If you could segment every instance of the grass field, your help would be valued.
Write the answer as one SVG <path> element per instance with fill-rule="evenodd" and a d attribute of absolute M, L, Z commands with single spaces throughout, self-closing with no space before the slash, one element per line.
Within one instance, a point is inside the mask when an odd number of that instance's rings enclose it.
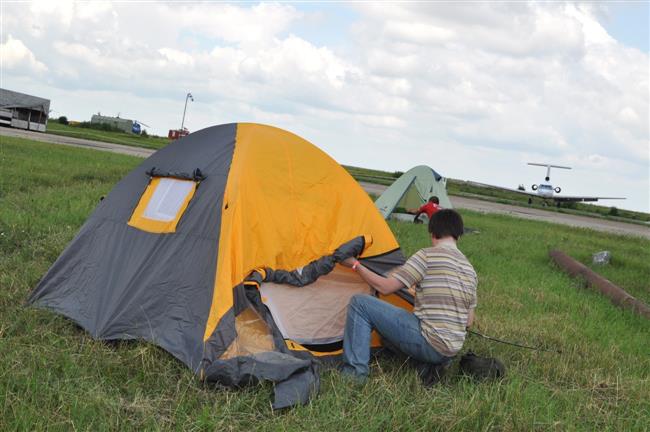
<path fill-rule="evenodd" d="M 79 126 L 64 125 L 52 120 L 47 123 L 47 133 L 85 139 L 118 144 L 148 148 L 154 149 L 158 149 L 163 147 L 169 143 L 169 139 L 165 137 L 149 136 L 136 135 L 131 133 L 99 130 L 87 128 L 83 128 Z"/>
<path fill-rule="evenodd" d="M 184 365 L 154 346 L 143 343 L 108 344 L 95 341 L 69 321 L 47 311 L 25 308 L 23 302 L 99 201 L 125 173 L 142 161 L 138 158 L 3 137 L 0 146 L 0 357 L 0 430 L 289 430 L 342 431 L 375 430 L 506 430 L 582 430 L 641 431 L 650 429 L 650 322 L 618 308 L 555 269 L 547 255 L 549 248 L 557 247 L 587 264 L 592 253 L 606 248 L 614 253 L 612 264 L 597 271 L 645 301 L 650 302 L 650 241 L 501 216 L 462 212 L 468 226 L 481 232 L 465 236 L 459 245 L 476 267 L 480 279 L 477 329 L 494 336 L 564 351 L 561 355 L 519 349 L 469 337 L 466 348 L 502 359 L 508 368 L 507 378 L 499 382 L 475 383 L 452 372 L 438 387 L 422 389 L 413 371 L 396 360 L 382 359 L 374 362 L 370 381 L 360 389 L 340 379 L 336 371 L 323 371 L 321 394 L 308 405 L 279 413 L 270 410 L 270 385 L 262 385 L 241 390 L 229 390 L 201 384 Z M 390 225 L 408 255 L 428 243 L 424 226 L 396 223 Z"/>

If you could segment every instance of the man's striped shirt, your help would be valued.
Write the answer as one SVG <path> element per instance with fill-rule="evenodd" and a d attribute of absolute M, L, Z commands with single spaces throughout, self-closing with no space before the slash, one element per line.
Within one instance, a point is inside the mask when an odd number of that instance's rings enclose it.
<path fill-rule="evenodd" d="M 445 356 L 453 356 L 461 349 L 465 338 L 469 311 L 477 306 L 477 277 L 474 269 L 462 252 L 459 251 L 454 243 L 443 243 L 433 247 L 422 249 L 409 258 L 406 263 L 391 274 L 408 287 L 415 285 L 415 298 L 414 313 L 420 320 L 420 326 L 422 334 L 432 347 Z"/>

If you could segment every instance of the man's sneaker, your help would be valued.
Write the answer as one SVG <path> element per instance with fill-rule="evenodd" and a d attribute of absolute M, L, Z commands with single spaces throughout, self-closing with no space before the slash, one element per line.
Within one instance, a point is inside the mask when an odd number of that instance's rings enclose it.
<path fill-rule="evenodd" d="M 344 363 L 337 367 L 343 380 L 351 384 L 355 387 L 361 387 L 365 385 L 368 379 L 367 375 L 360 375 L 356 373 L 352 367 Z"/>
<path fill-rule="evenodd" d="M 424 387 L 431 387 L 437 384 L 444 376 L 451 367 L 451 361 L 447 361 L 437 364 L 423 363 L 419 363 L 416 367 L 418 374 L 419 379 Z"/>

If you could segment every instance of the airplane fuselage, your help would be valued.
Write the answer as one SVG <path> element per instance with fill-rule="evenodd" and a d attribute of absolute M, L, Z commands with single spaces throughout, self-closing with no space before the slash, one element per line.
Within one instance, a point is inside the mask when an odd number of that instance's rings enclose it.
<path fill-rule="evenodd" d="M 552 198 L 554 194 L 554 190 L 552 185 L 549 183 L 540 183 L 538 186 L 537 190 L 537 194 L 542 197 L 547 198 Z"/>
<path fill-rule="evenodd" d="M 571 169 L 570 167 L 546 164 L 532 163 L 527 163 L 530 165 L 546 167 L 547 171 L 546 175 L 543 181 L 538 184 L 531 184 L 532 191 L 526 191 L 524 186 L 520 185 L 518 189 L 504 188 L 507 190 L 528 196 L 528 204 L 532 204 L 534 197 L 540 198 L 545 206 L 548 205 L 547 200 L 553 200 L 559 208 L 561 203 L 582 202 L 595 202 L 601 199 L 626 199 L 623 197 L 604 197 L 582 196 L 576 196 L 560 195 L 563 189 L 558 186 L 553 186 L 550 182 L 550 168 Z M 496 187 L 489 185 L 485 185 L 491 187 Z"/>

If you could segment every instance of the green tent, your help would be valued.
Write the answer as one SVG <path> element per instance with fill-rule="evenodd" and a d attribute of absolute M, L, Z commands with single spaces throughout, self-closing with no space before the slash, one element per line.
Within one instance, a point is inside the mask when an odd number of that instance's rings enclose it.
<path fill-rule="evenodd" d="M 420 165 L 411 169 L 400 177 L 388 188 L 383 193 L 375 202 L 376 206 L 385 219 L 389 218 L 396 208 L 402 208 L 407 209 L 420 207 L 432 196 L 438 196 L 440 207 L 447 208 L 453 207 L 447 195 L 446 188 L 446 179 L 431 168 L 424 165 Z"/>

